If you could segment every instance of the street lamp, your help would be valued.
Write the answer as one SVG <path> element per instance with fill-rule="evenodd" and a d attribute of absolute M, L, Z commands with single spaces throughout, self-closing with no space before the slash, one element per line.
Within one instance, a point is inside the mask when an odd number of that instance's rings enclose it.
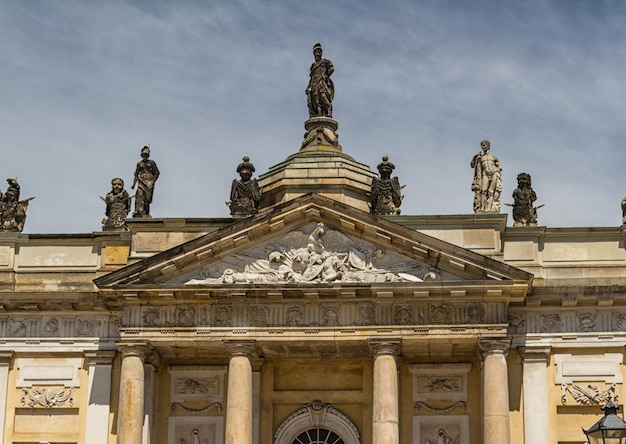
<path fill-rule="evenodd" d="M 587 437 L 589 444 L 626 444 L 626 422 L 616 414 L 619 408 L 609 397 L 608 402 L 601 408 L 604 412 L 605 416 L 588 429 L 583 431 Z"/>

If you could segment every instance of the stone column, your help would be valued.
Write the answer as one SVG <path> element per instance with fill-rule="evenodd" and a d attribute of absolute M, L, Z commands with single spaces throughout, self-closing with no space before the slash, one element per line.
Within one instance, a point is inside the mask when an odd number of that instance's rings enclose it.
<path fill-rule="evenodd" d="M 251 359 L 255 346 L 254 341 L 227 341 L 226 346 L 230 354 L 228 374 L 227 402 L 225 432 L 225 444 L 252 444 L 252 372 Z"/>
<path fill-rule="evenodd" d="M 547 366 L 549 361 L 550 351 L 550 347 L 522 347 L 519 351 L 523 359 L 523 393 L 524 415 L 524 438 L 525 442 L 531 442 L 534 444 L 549 444 L 549 435 L 548 406 L 547 397 L 548 393 L 547 374 Z"/>
<path fill-rule="evenodd" d="M 380 341 L 376 340 L 369 341 L 373 352 L 374 358 L 373 381 L 373 403 L 372 426 L 372 444 L 399 444 L 398 370 L 396 361 L 397 353 L 400 341 L 393 339 Z"/>
<path fill-rule="evenodd" d="M 483 444 L 510 444 L 508 381 L 507 363 L 506 358 L 510 345 L 510 339 L 481 339 L 478 344 L 482 352 L 483 365 Z"/>
<path fill-rule="evenodd" d="M 9 351 L 0 352 L 0 440 L 2 440 L 4 433 L 4 428 L 6 420 L 6 409 L 9 371 L 12 365 L 13 356 L 13 352 Z"/>
<path fill-rule="evenodd" d="M 122 343 L 118 345 L 122 354 L 122 364 L 121 369 L 119 403 L 117 422 L 117 442 L 127 444 L 142 444 L 142 437 L 144 414 L 144 397 L 145 383 L 144 362 L 146 357 L 150 352 L 150 347 L 145 343 Z"/>
<path fill-rule="evenodd" d="M 96 444 L 107 444 L 109 435 L 109 421 L 111 390 L 111 375 L 113 359 L 115 358 L 116 352 L 111 350 L 109 351 L 95 351 L 85 352 L 85 360 L 88 371 L 88 403 L 86 417 L 85 442 Z"/>
<path fill-rule="evenodd" d="M 156 404 L 156 383 L 157 373 L 161 363 L 161 358 L 156 352 L 152 352 L 145 360 L 144 369 L 145 378 L 144 409 L 144 417 L 142 437 L 142 444 L 152 444 L 155 440 L 154 432 L 155 428 L 154 427 Z"/>

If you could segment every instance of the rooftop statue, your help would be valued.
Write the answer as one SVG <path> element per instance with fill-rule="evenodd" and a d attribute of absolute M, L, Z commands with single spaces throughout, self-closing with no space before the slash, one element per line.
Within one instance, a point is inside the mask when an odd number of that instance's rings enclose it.
<path fill-rule="evenodd" d="M 257 213 L 261 197 L 261 193 L 256 179 L 252 179 L 252 175 L 255 171 L 254 165 L 249 162 L 249 156 L 243 156 L 243 162 L 238 165 L 237 170 L 240 176 L 240 180 L 234 179 L 231 188 L 230 201 L 225 203 L 229 206 L 232 217 L 246 217 Z"/>
<path fill-rule="evenodd" d="M 322 48 L 320 43 L 316 43 L 313 48 L 313 52 L 315 59 L 310 68 L 310 79 L 306 88 L 307 102 L 309 110 L 309 117 L 327 117 L 332 118 L 332 102 L 334 98 L 334 85 L 330 77 L 334 71 L 333 63 L 330 60 L 322 58 Z"/>
<path fill-rule="evenodd" d="M 395 168 L 394 164 L 388 161 L 388 156 L 382 156 L 382 162 L 377 165 L 380 174 L 380 178 L 374 177 L 372 182 L 371 191 L 371 213 L 378 215 L 396 215 L 400 214 L 400 206 L 404 196 L 401 194 L 402 186 L 401 187 L 397 176 L 391 178 L 391 174 Z"/>
<path fill-rule="evenodd" d="M 626 197 L 624 197 L 621 202 L 622 212 L 622 224 L 625 224 L 626 226 Z"/>
<path fill-rule="evenodd" d="M 138 185 L 137 191 L 135 197 L 135 210 L 132 217 L 150 217 L 150 204 L 152 203 L 155 184 L 160 174 L 157 165 L 154 161 L 149 159 L 150 155 L 150 147 L 144 146 L 141 151 L 142 160 L 137 163 L 134 179 L 131 189 Z"/>
<path fill-rule="evenodd" d="M 514 190 L 513 195 L 514 202 L 513 205 L 513 212 L 514 226 L 537 226 L 537 207 L 533 207 L 533 203 L 537 200 L 536 194 L 531 186 L 531 176 L 527 173 L 521 173 L 517 175 L 518 188 Z"/>
<path fill-rule="evenodd" d="M 502 169 L 498 158 L 490 153 L 490 142 L 484 139 L 480 144 L 482 151 L 474 155 L 471 162 L 471 166 L 474 170 L 474 176 L 471 188 L 475 194 L 473 207 L 475 213 L 499 213 L 500 209 L 500 195 L 502 190 L 501 173 Z"/>
<path fill-rule="evenodd" d="M 0 230 L 3 231 L 22 232 L 24 227 L 28 205 L 30 200 L 34 199 L 34 196 L 20 202 L 20 187 L 16 179 L 10 178 L 6 180 L 9 186 L 6 192 L 0 199 Z"/>
<path fill-rule="evenodd" d="M 131 208 L 131 198 L 124 188 L 124 181 L 120 178 L 114 178 L 111 182 L 112 190 L 103 199 L 106 204 L 106 208 L 105 213 L 107 217 L 103 222 L 102 230 L 104 231 L 127 230 L 126 220 Z"/>

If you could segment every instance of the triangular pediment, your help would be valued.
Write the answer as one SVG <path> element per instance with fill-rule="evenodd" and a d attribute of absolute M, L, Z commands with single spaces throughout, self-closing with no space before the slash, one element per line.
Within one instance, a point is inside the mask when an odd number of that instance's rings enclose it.
<path fill-rule="evenodd" d="M 169 288 L 248 286 L 336 286 L 409 284 L 413 286 L 486 282 L 516 284 L 527 290 L 533 275 L 503 263 L 400 225 L 387 219 L 369 214 L 336 201 L 316 194 L 309 194 L 272 208 L 118 270 L 95 280 L 100 289 L 154 286 Z"/>

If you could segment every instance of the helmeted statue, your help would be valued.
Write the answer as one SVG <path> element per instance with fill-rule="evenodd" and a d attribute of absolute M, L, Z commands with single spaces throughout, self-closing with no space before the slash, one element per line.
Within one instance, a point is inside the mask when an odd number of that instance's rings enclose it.
<path fill-rule="evenodd" d="M 333 63 L 330 60 L 322 58 L 322 48 L 320 43 L 316 43 L 313 48 L 313 52 L 315 59 L 310 68 L 310 79 L 306 88 L 307 102 L 309 110 L 309 117 L 327 117 L 332 118 L 332 102 L 334 98 L 334 85 L 330 77 L 334 71 Z"/>
<path fill-rule="evenodd" d="M 388 156 L 382 156 L 382 162 L 378 164 L 377 168 L 380 174 L 380 178 L 374 177 L 372 182 L 371 191 L 371 213 L 378 215 L 396 215 L 400 214 L 400 207 L 403 197 L 401 190 L 403 187 L 399 185 L 399 180 L 397 176 L 391 178 L 391 174 L 395 168 L 394 164 L 388 161 Z"/>
<path fill-rule="evenodd" d="M 137 163 L 134 179 L 131 189 L 138 185 L 137 191 L 135 195 L 135 210 L 132 217 L 141 217 L 150 216 L 150 204 L 152 203 L 155 184 L 160 174 L 157 165 L 154 161 L 149 159 L 150 153 L 150 147 L 144 146 L 141 151 L 142 160 Z"/>
<path fill-rule="evenodd" d="M 499 213 L 500 209 L 500 195 L 502 190 L 501 173 L 501 166 L 498 158 L 490 153 L 490 142 L 484 139 L 480 144 L 483 151 L 474 155 L 470 164 L 474 171 L 474 176 L 471 188 L 475 194 L 473 208 L 475 213 Z"/>
<path fill-rule="evenodd" d="M 6 180 L 9 185 L 8 189 L 0 199 L 0 230 L 5 231 L 22 232 L 24 227 L 29 201 L 35 198 L 33 197 L 20 201 L 20 186 L 15 178 L 10 178 Z"/>
<path fill-rule="evenodd" d="M 517 175 L 518 188 L 514 190 L 513 195 L 514 202 L 513 205 L 513 212 L 514 226 L 537 226 L 537 209 L 532 205 L 537 199 L 536 194 L 531 186 L 531 176 L 526 173 L 521 173 Z"/>
<path fill-rule="evenodd" d="M 238 165 L 237 170 L 240 176 L 240 180 L 234 179 L 231 188 L 230 201 L 226 203 L 229 207 L 232 216 L 237 217 L 246 217 L 257 213 L 261 197 L 261 193 L 256 179 L 252 179 L 252 175 L 255 171 L 254 165 L 249 162 L 249 156 L 243 156 L 243 162 Z"/>
<path fill-rule="evenodd" d="M 106 204 L 106 208 L 105 212 L 107 219 L 103 220 L 103 231 L 127 230 L 126 220 L 131 208 L 131 199 L 128 193 L 124 188 L 124 181 L 120 178 L 114 178 L 111 182 L 112 188 L 111 192 L 107 193 L 106 197 L 103 199 Z"/>

